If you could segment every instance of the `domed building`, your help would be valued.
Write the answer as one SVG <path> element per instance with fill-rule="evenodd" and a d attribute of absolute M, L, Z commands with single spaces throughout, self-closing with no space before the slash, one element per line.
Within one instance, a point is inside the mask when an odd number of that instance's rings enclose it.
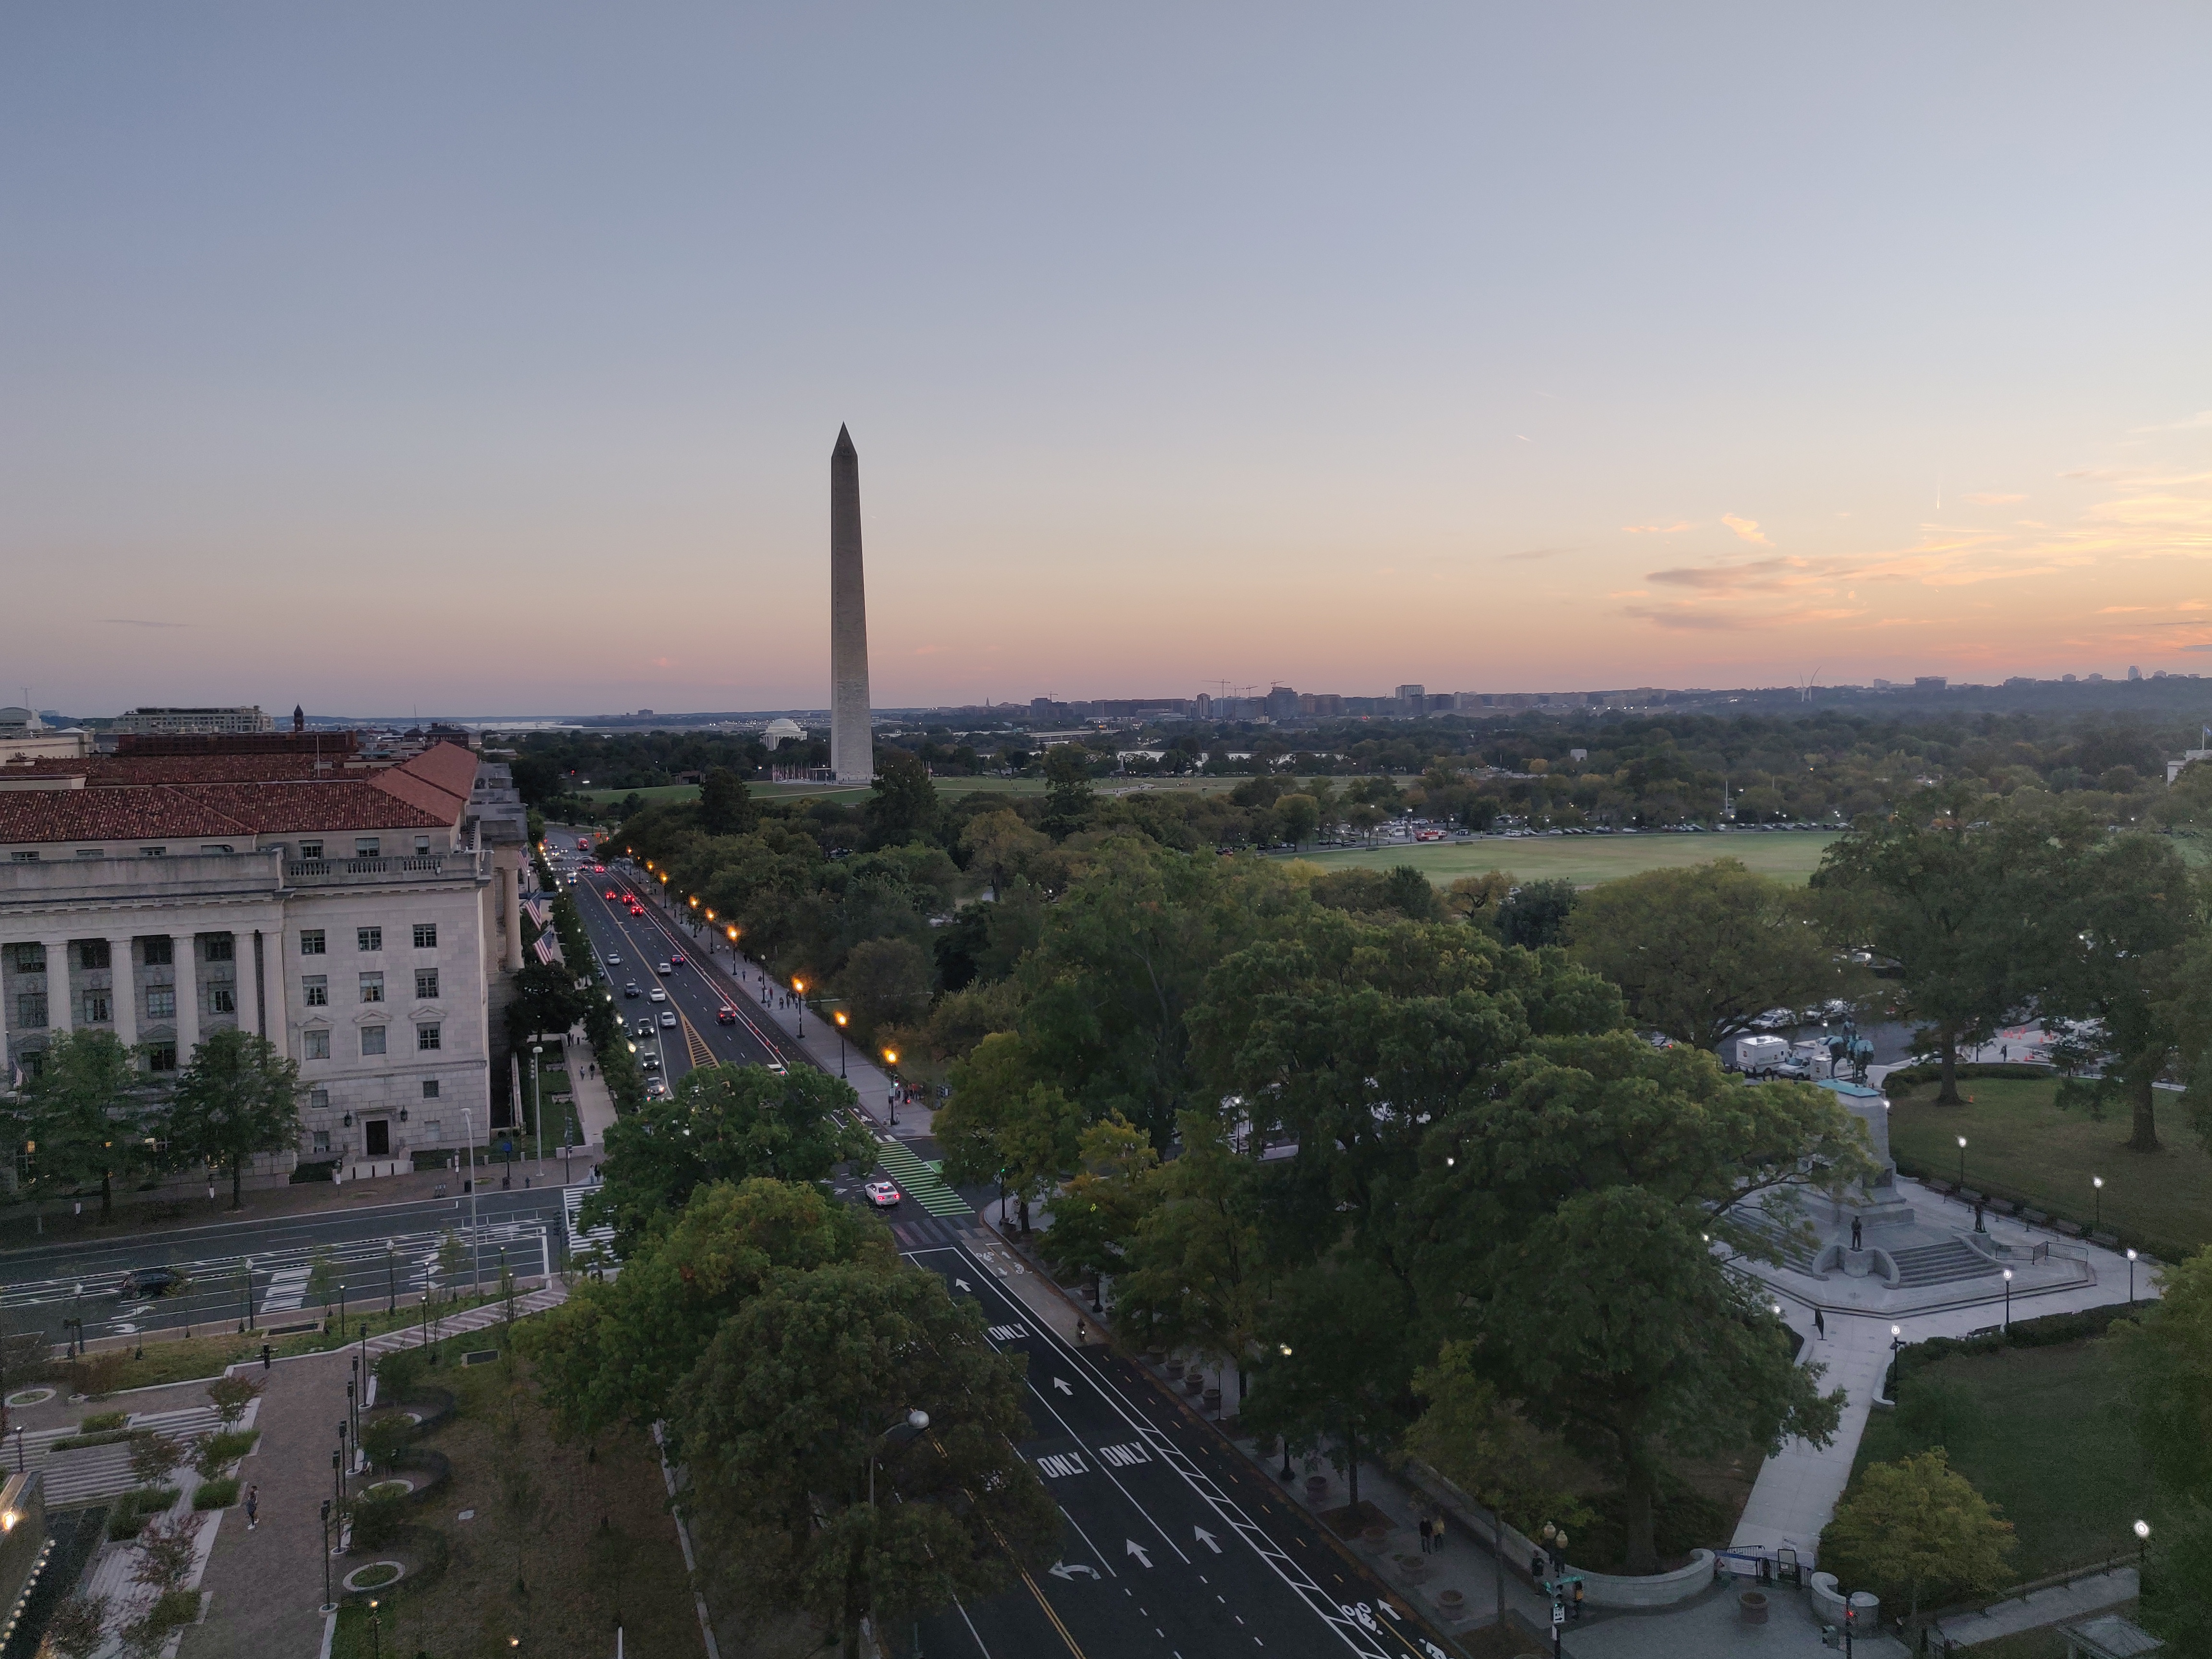
<path fill-rule="evenodd" d="M 763 731 L 763 740 L 766 747 L 772 751 L 787 742 L 805 742 L 806 736 L 804 728 L 793 720 L 784 716 L 769 722 Z"/>

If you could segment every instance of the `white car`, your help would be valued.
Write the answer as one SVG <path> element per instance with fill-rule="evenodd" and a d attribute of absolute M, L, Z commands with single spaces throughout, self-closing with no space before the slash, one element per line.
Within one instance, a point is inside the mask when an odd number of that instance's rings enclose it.
<path fill-rule="evenodd" d="M 886 1209 L 897 1206 L 902 1202 L 902 1195 L 895 1185 L 886 1180 L 870 1182 L 865 1188 L 866 1194 L 872 1206 L 878 1209 Z"/>
<path fill-rule="evenodd" d="M 647 1000 L 657 1003 L 665 1002 L 668 1000 L 665 989 L 656 987 L 647 994 Z"/>
<path fill-rule="evenodd" d="M 663 1029 L 675 1029 L 678 1024 L 678 1017 L 672 1010 L 662 1013 L 659 1021 Z"/>
<path fill-rule="evenodd" d="M 773 1074 L 781 1076 L 788 1074 L 788 1069 L 785 1063 L 777 1059 L 771 1059 L 765 1062 L 766 1069 Z"/>
<path fill-rule="evenodd" d="M 623 959 L 618 953 L 610 953 L 605 959 L 608 966 L 618 966 L 622 964 Z"/>

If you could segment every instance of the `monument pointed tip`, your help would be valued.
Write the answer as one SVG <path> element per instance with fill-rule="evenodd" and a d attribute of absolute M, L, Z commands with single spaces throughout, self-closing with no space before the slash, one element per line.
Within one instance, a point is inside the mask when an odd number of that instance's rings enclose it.
<path fill-rule="evenodd" d="M 833 451 L 833 454 L 856 454 L 856 450 L 846 425 L 841 422 L 839 435 Z"/>

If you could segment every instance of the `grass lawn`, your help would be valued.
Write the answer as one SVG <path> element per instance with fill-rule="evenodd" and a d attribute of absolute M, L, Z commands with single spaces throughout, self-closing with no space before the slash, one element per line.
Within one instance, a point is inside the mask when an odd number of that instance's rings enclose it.
<path fill-rule="evenodd" d="M 130 1350 L 105 1350 L 94 1358 L 117 1352 L 125 1355 L 112 1382 L 103 1379 L 110 1393 L 216 1377 L 231 1364 L 258 1358 L 265 1341 L 276 1358 L 328 1351 L 360 1340 L 364 1323 L 369 1337 L 419 1322 L 419 1302 L 403 1300 L 396 1316 L 387 1316 L 381 1306 L 365 1310 L 357 1303 L 349 1315 L 343 1334 L 337 1329 L 334 1304 L 331 1330 L 297 1333 L 273 1339 L 262 1330 L 238 1334 L 234 1321 L 215 1320 L 220 1334 L 143 1342 L 142 1357 L 131 1358 Z M 464 1297 L 447 1305 L 447 1315 L 499 1299 L 495 1293 L 478 1297 Z M 321 1311 L 319 1306 L 301 1310 L 296 1320 L 318 1318 Z"/>
<path fill-rule="evenodd" d="M 1438 885 L 1492 869 L 1506 871 L 1524 880 L 1566 878 L 1583 886 L 1653 869 L 1688 867 L 1726 856 L 1738 859 L 1753 871 L 1801 884 L 1806 881 L 1836 836 L 1828 832 L 1780 831 L 1767 833 L 1639 834 L 1632 836 L 1546 836 L 1522 838 L 1486 837 L 1462 842 L 1395 844 L 1370 850 L 1314 852 L 1300 855 L 1325 867 L 1389 868 L 1403 864 L 1419 869 Z"/>
<path fill-rule="evenodd" d="M 2169 1258 L 2212 1243 L 2212 1159 L 2189 1133 L 2176 1092 L 2160 1090 L 2157 1098 L 2162 1151 L 2147 1154 L 2128 1149 L 2129 1121 L 2116 1113 L 2094 1121 L 2083 1110 L 2061 1111 L 2054 1103 L 2057 1079 L 1975 1079 L 1960 1085 L 1972 1103 L 1949 1109 L 1933 1105 L 1936 1084 L 1911 1085 L 1892 1096 L 1891 1140 L 1893 1155 L 1936 1176 L 1957 1176 L 1959 1135 L 1967 1138 L 1966 1176 L 1970 1186 L 1984 1182 L 2031 1195 L 2041 1208 L 2087 1224 L 2095 1218 L 2091 1176 L 2103 1176 L 2102 1220 L 2130 1243 Z"/>
<path fill-rule="evenodd" d="M 456 1395 L 455 1415 L 422 1439 L 452 1462 L 452 1481 L 413 1510 L 413 1520 L 444 1534 L 451 1552 L 446 1573 L 417 1591 L 380 1598 L 380 1629 L 373 1645 L 365 1607 L 349 1605 L 341 1613 L 331 1659 L 509 1653 L 592 1659 L 613 1653 L 617 1610 L 624 1624 L 624 1652 L 639 1659 L 695 1659 L 705 1650 L 653 1446 L 641 1431 L 603 1436 L 588 1462 L 586 1443 L 556 1442 L 547 1413 L 528 1391 L 526 1364 L 464 1366 L 454 1362 L 462 1349 L 490 1346 L 488 1333 L 446 1344 L 447 1356 L 428 1379 Z M 506 1506 L 498 1470 L 503 1464 L 528 1468 L 532 1503 L 519 1516 Z M 519 1445 L 503 1439 L 510 1388 L 520 1388 Z M 518 1558 L 526 1593 L 515 1593 Z"/>
<path fill-rule="evenodd" d="M 2150 1473 L 2121 1407 L 2120 1375 L 2110 1344 L 2099 1340 L 2056 1346 L 1959 1356 L 1908 1371 L 1899 1411 L 1875 1413 L 1859 1448 L 1853 1476 L 1871 1462 L 1890 1462 L 1938 1443 L 1948 1448 L 1953 1464 L 2015 1525 L 2017 1542 L 2012 1565 L 2020 1580 L 2057 1571 L 2108 1553 L 2132 1556 L 2136 1544 L 2130 1528 L 2153 1500 Z"/>
<path fill-rule="evenodd" d="M 669 800 L 687 801 L 696 799 L 699 793 L 699 786 L 688 784 L 642 787 L 635 790 L 592 789 L 577 792 L 580 798 L 599 805 L 617 805 L 634 793 L 647 804 L 655 804 Z"/>

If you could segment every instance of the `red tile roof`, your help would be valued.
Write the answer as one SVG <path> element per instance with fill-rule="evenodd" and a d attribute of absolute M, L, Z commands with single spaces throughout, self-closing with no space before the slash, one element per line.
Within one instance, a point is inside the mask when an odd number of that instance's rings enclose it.
<path fill-rule="evenodd" d="M 425 811 L 360 780 L 112 787 L 77 789 L 0 791 L 0 845 L 194 837 L 238 838 L 305 833 L 451 828 L 457 817 Z"/>

